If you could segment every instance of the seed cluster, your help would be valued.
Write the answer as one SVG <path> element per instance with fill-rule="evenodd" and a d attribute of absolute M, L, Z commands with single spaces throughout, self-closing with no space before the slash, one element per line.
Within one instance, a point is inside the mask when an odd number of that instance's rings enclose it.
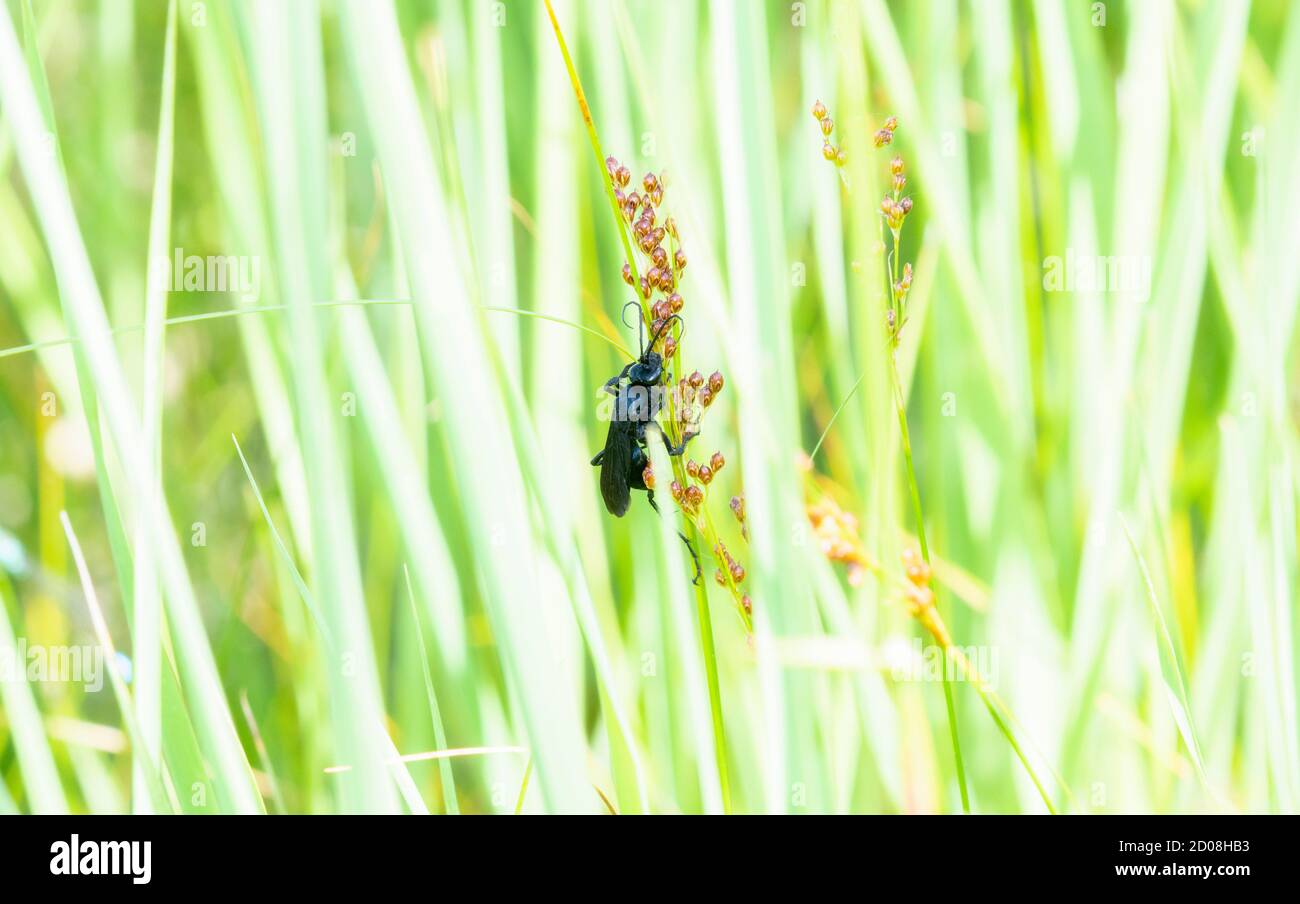
<path fill-rule="evenodd" d="M 892 345 L 897 346 L 902 329 L 906 322 L 906 304 L 912 283 L 912 267 L 909 262 L 902 265 L 901 276 L 897 271 L 902 229 L 906 218 L 913 209 L 913 202 L 910 197 L 903 194 L 907 181 L 904 162 L 901 156 L 896 156 L 891 160 L 890 169 L 892 180 L 891 190 L 881 200 L 881 214 L 890 231 L 892 239 L 892 248 L 889 260 L 890 297 L 886 317 L 886 327 Z M 898 125 L 897 118 L 891 116 L 877 134 L 876 143 L 878 147 L 891 142 Z"/>
<path fill-rule="evenodd" d="M 858 531 L 858 520 L 852 513 L 845 511 L 828 495 L 808 504 L 806 512 L 821 551 L 829 560 L 847 565 L 847 578 L 851 586 L 857 586 L 861 584 L 871 564 L 863 548 Z"/>
<path fill-rule="evenodd" d="M 638 275 L 634 273 L 632 261 L 622 265 L 622 280 L 638 292 L 646 312 L 651 335 L 659 335 L 670 318 L 682 312 L 685 303 L 679 288 L 688 261 L 674 217 L 663 215 L 667 181 L 662 173 L 646 172 L 638 186 L 632 186 L 632 170 L 612 156 L 605 160 L 618 210 L 631 231 Z M 673 499 L 712 549 L 719 564 L 725 563 L 726 573 L 719 569 L 717 575 L 735 598 L 748 629 L 752 603 L 739 587 L 746 573 L 718 538 L 705 510 L 708 489 L 726 464 L 723 454 L 716 450 L 706 462 L 686 461 L 685 474 L 673 477 L 669 489 Z M 727 381 L 719 370 L 706 377 L 698 370 L 678 379 L 673 386 L 671 414 L 679 437 L 684 440 L 699 434 L 703 414 L 717 400 Z M 658 341 L 665 361 L 680 373 L 680 334 L 668 328 Z M 653 490 L 657 480 L 651 465 L 641 473 L 646 487 Z M 746 538 L 742 506 L 737 515 Z"/>
<path fill-rule="evenodd" d="M 648 172 L 643 176 L 639 191 L 634 188 L 628 192 L 632 176 L 630 169 L 612 156 L 605 159 L 606 167 L 613 182 L 615 199 L 625 221 L 631 226 L 634 243 L 644 258 L 645 266 L 635 285 L 631 264 L 625 263 L 622 270 L 624 282 L 638 290 L 642 301 L 650 303 L 652 335 L 657 333 L 671 315 L 680 313 L 685 302 L 676 288 L 689 259 L 681 247 L 676 223 L 672 217 L 665 217 L 660 224 L 659 217 L 666 191 L 665 179 L 659 174 Z M 661 339 L 664 356 L 671 359 L 677 352 L 677 339 L 669 334 Z M 666 240 L 670 248 L 663 247 Z"/>
<path fill-rule="evenodd" d="M 906 547 L 900 556 L 906 578 L 905 596 L 913 615 L 920 615 L 934 606 L 935 596 L 930 586 L 932 575 L 931 568 L 913 547 Z"/>
<path fill-rule="evenodd" d="M 813 115 L 818 122 L 823 138 L 822 154 L 825 160 L 832 162 L 841 167 L 847 162 L 847 155 L 844 149 L 832 143 L 831 137 L 834 127 L 833 119 L 829 116 L 826 106 L 819 100 L 814 103 L 812 110 Z"/>
<path fill-rule="evenodd" d="M 889 306 L 886 312 L 886 325 L 891 344 L 897 345 L 905 319 L 905 305 L 912 283 L 912 268 L 910 263 L 904 264 L 900 275 L 895 272 L 899 250 L 901 230 L 907 217 L 912 211 L 914 202 L 911 197 L 903 194 L 907 181 L 903 157 L 895 155 L 890 163 L 891 188 L 880 201 L 880 213 L 892 236 L 893 241 L 890 259 L 890 293 Z M 819 100 L 812 106 L 812 114 L 818 124 L 823 137 L 823 157 L 842 167 L 846 161 L 845 150 L 830 143 L 830 136 L 834 127 L 826 106 Z M 877 148 L 892 144 L 899 124 L 897 117 L 891 115 L 874 135 L 874 143 Z"/>

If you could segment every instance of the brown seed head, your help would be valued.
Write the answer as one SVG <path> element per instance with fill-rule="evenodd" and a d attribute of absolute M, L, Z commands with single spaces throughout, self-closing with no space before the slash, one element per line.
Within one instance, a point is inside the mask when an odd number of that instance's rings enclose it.
<path fill-rule="evenodd" d="M 687 264 L 687 257 L 682 249 L 678 248 L 675 253 L 674 260 L 677 271 L 681 271 L 685 269 Z"/>
<path fill-rule="evenodd" d="M 752 614 L 752 601 L 748 594 L 742 596 L 741 604 L 746 614 Z"/>
<path fill-rule="evenodd" d="M 743 496 L 737 495 L 731 498 L 730 503 L 730 507 L 738 521 L 743 524 L 745 519 L 745 513 L 744 500 Z"/>
<path fill-rule="evenodd" d="M 893 138 L 893 132 L 883 129 L 874 134 L 874 143 L 877 148 L 882 147 L 891 143 Z"/>
<path fill-rule="evenodd" d="M 620 165 L 617 170 L 616 175 L 616 179 L 620 187 L 625 187 L 629 184 L 631 177 L 631 172 L 629 168 L 624 165 Z"/>
<path fill-rule="evenodd" d="M 665 267 L 667 264 L 667 251 L 661 246 L 654 248 L 652 255 L 653 264 L 661 268 Z"/>
<path fill-rule="evenodd" d="M 823 144 L 822 152 L 824 159 L 828 161 L 832 161 L 835 160 L 837 153 L 837 148 L 828 141 Z"/>
<path fill-rule="evenodd" d="M 698 392 L 698 398 L 701 404 L 706 408 L 710 406 L 713 400 L 713 394 L 708 387 L 701 387 Z"/>
<path fill-rule="evenodd" d="M 827 109 L 823 103 L 819 100 L 817 100 L 812 107 L 812 114 L 814 118 L 820 121 L 825 119 L 827 115 Z"/>
<path fill-rule="evenodd" d="M 715 451 L 711 457 L 710 462 L 710 466 L 715 474 L 725 466 L 725 459 L 720 451 Z"/>
<path fill-rule="evenodd" d="M 653 490 L 655 486 L 654 473 L 651 465 L 647 465 L 644 469 L 642 473 L 643 482 L 648 490 Z"/>
<path fill-rule="evenodd" d="M 672 314 L 680 312 L 684 304 L 683 298 L 680 294 L 674 293 L 669 296 L 668 300 Z"/>
<path fill-rule="evenodd" d="M 691 459 L 687 461 L 686 470 L 689 476 L 694 479 L 698 479 L 699 471 L 699 464 L 695 460 Z"/>
<path fill-rule="evenodd" d="M 633 279 L 630 265 L 628 263 L 624 263 L 622 269 L 622 277 L 624 282 L 629 286 L 633 285 Z"/>
<path fill-rule="evenodd" d="M 701 465 L 698 469 L 698 478 L 703 484 L 708 485 L 713 478 L 713 472 L 709 465 Z"/>
<path fill-rule="evenodd" d="M 901 156 L 896 156 L 890 161 L 891 173 L 896 176 L 904 173 L 904 162 Z"/>
<path fill-rule="evenodd" d="M 619 162 L 612 155 L 606 158 L 605 163 L 607 170 L 611 177 L 617 180 L 617 174 L 619 167 Z"/>
<path fill-rule="evenodd" d="M 744 581 L 745 575 L 745 570 L 738 562 L 732 561 L 730 564 L 730 571 L 734 582 L 738 584 Z"/>
<path fill-rule="evenodd" d="M 705 384 L 704 377 L 698 370 L 691 373 L 688 379 L 689 383 L 693 388 L 698 389 Z"/>
<path fill-rule="evenodd" d="M 898 121 L 896 116 L 890 116 L 885 122 L 882 129 L 892 132 L 896 130 L 898 126 Z"/>
<path fill-rule="evenodd" d="M 716 395 L 720 392 L 724 385 L 724 378 L 720 371 L 715 371 L 708 379 L 708 385 L 712 394 Z"/>
<path fill-rule="evenodd" d="M 715 572 L 715 581 L 721 586 L 725 587 L 727 582 L 725 577 L 723 573 L 719 568 Z"/>
<path fill-rule="evenodd" d="M 702 502 L 704 497 L 703 491 L 697 484 L 692 484 L 684 490 L 686 504 L 692 509 L 697 509 Z"/>
<path fill-rule="evenodd" d="M 821 131 L 824 136 L 829 136 L 833 129 L 834 124 L 831 117 L 828 116 L 820 120 L 820 127 Z"/>
<path fill-rule="evenodd" d="M 656 175 L 652 172 L 648 172 L 643 176 L 642 185 L 646 193 L 652 193 L 659 186 L 659 181 Z"/>

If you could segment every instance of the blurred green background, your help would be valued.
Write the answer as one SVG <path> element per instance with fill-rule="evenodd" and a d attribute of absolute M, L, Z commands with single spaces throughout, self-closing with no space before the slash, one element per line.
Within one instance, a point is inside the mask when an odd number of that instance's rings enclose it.
<path fill-rule="evenodd" d="M 605 442 L 596 391 L 639 340 L 621 321 L 625 250 L 555 32 L 541 0 L 209 2 L 5 0 L 0 8 L 0 599 L 0 723 L 0 812 L 961 812 L 1017 812 L 1298 811 L 1299 807 L 1295 316 L 1300 295 L 1300 8 L 1283 0 L 730 2 L 554 0 L 602 147 L 632 171 L 659 174 L 688 265 L 678 276 L 686 326 L 674 376 L 721 371 L 726 381 L 688 455 L 726 458 L 704 498 L 702 589 L 692 588 L 665 462 L 656 471 L 662 522 L 639 497 L 622 521 L 605 513 L 590 458 Z M 896 358 L 942 623 L 988 682 L 938 680 L 932 636 L 908 610 L 900 556 L 917 542 L 884 324 L 888 238 L 878 206 L 897 152 L 913 202 L 898 256 L 916 272 Z M 31 657 L 112 637 L 116 685 L 25 673 Z M 745 571 L 741 585 L 719 586 L 709 541 L 721 540 Z M 828 106 L 844 165 L 826 163 L 812 106 Z M 900 121 L 891 147 L 875 149 L 871 137 L 891 114 Z M 745 533 L 727 503 L 744 494 Z"/>

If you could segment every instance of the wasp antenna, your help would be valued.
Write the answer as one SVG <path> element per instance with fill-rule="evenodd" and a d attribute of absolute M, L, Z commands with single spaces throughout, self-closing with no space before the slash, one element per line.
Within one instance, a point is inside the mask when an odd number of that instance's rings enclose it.
<path fill-rule="evenodd" d="M 626 328 L 631 329 L 631 324 L 628 324 L 626 320 L 626 312 L 629 307 L 635 306 L 639 309 L 640 307 L 640 303 L 636 301 L 630 301 L 625 304 L 622 309 L 621 320 Z"/>
<path fill-rule="evenodd" d="M 673 314 L 664 320 L 662 324 L 651 341 L 650 348 L 657 342 L 665 330 L 668 329 L 669 325 L 675 321 L 679 324 L 680 328 L 677 334 L 676 339 L 680 344 L 681 338 L 684 334 L 684 320 L 679 314 Z"/>

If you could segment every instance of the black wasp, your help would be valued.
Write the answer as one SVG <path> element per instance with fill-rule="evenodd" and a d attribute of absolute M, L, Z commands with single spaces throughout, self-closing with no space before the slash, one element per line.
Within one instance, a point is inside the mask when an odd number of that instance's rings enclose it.
<path fill-rule="evenodd" d="M 661 355 L 653 349 L 664 332 L 674 322 L 682 323 L 681 316 L 674 314 L 663 321 L 649 341 L 641 350 L 639 358 L 631 362 L 604 384 L 603 390 L 616 397 L 604 448 L 593 457 L 590 464 L 601 467 L 600 482 L 601 495 L 608 512 L 621 518 L 629 509 L 631 489 L 644 490 L 652 510 L 659 512 L 652 489 L 646 486 L 644 473 L 650 461 L 647 451 L 647 429 L 663 408 L 665 366 Z M 693 434 L 687 434 L 678 446 L 673 446 L 666 433 L 659 429 L 669 456 L 681 456 Z M 687 538 L 679 532 L 695 563 L 697 582 L 700 572 L 698 556 Z M 630 302 L 624 309 L 631 306 L 639 306 L 638 302 Z"/>

